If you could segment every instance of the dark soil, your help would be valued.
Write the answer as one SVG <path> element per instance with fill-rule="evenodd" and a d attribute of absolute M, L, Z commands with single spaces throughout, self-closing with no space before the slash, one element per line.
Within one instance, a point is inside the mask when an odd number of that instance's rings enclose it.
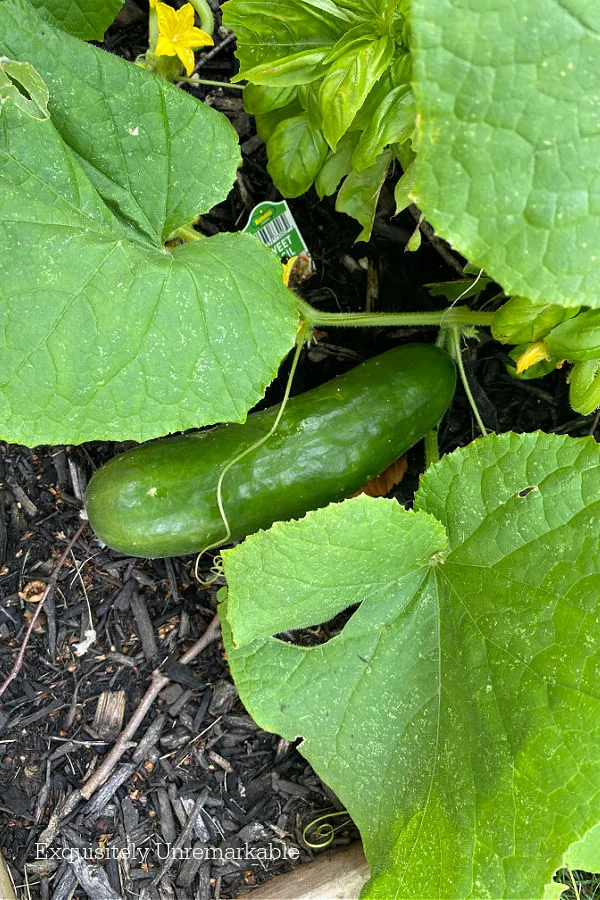
<path fill-rule="evenodd" d="M 204 632 L 216 610 L 215 590 L 201 590 L 193 575 L 194 558 L 147 561 L 125 557 L 102 546 L 87 526 L 59 573 L 58 584 L 39 619 L 25 652 L 23 667 L 0 700 L 0 846 L 24 897 L 102 899 L 110 896 L 161 898 L 230 898 L 292 867 L 315 857 L 302 838 L 303 828 L 322 813 L 342 807 L 289 742 L 259 729 L 244 710 L 233 687 L 220 641 L 212 642 L 191 666 L 176 661 Z M 10 672 L 36 605 L 64 549 L 80 525 L 86 483 L 96 467 L 124 446 L 98 443 L 83 446 L 29 449 L 6 445 L 0 451 L 0 676 Z M 427 239 L 416 255 L 403 250 L 415 223 L 410 213 L 393 219 L 392 185 L 385 190 L 371 242 L 354 244 L 358 226 L 312 193 L 289 203 L 315 259 L 317 272 L 302 291 L 313 304 L 327 310 L 364 310 L 369 266 L 378 273 L 378 310 L 442 309 L 422 285 L 458 277 L 456 270 Z M 597 421 L 575 416 L 568 405 L 563 374 L 557 373 L 535 382 L 517 382 L 507 374 L 505 349 L 483 334 L 464 353 L 471 385 L 487 426 L 495 431 L 540 429 L 575 435 L 593 433 Z M 245 163 L 228 199 L 200 222 L 205 233 L 242 228 L 252 207 L 261 200 L 279 198 L 267 174 L 265 153 L 237 92 L 199 89 L 199 97 L 229 115 L 240 136 Z M 340 329 L 328 332 L 303 355 L 294 385 L 296 393 L 321 383 L 365 358 L 405 340 L 431 340 L 434 334 L 428 330 Z M 101 762 L 136 709 L 159 664 L 172 680 L 153 704 L 108 785 L 58 824 L 61 807 Z M 145 49 L 145 13 L 130 2 L 127 15 L 107 33 L 106 48 L 132 59 Z M 461 387 L 440 431 L 440 449 L 444 453 L 472 440 L 478 433 Z M 89 881 L 97 867 L 76 876 L 61 851 L 72 846 L 87 850 L 129 848 L 132 859 L 105 859 L 105 883 Z M 226 858 L 212 861 L 183 860 L 166 869 L 160 851 L 184 834 L 184 847 L 218 846 Z M 230 41 L 201 68 L 207 78 L 228 80 L 235 65 Z M 409 452 L 409 470 L 394 495 L 410 504 L 423 463 L 421 447 Z M 335 842 L 343 844 L 357 837 L 351 822 L 337 817 Z M 287 373 L 286 365 L 263 402 L 279 401 Z M 90 625 L 90 610 L 95 637 L 86 653 L 76 655 Z M 246 844 L 255 855 L 231 859 Z M 48 852 L 35 845 L 48 840 Z"/>

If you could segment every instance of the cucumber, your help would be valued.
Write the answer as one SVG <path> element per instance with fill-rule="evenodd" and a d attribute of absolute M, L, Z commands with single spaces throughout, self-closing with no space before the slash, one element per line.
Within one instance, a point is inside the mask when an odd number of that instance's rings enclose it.
<path fill-rule="evenodd" d="M 231 468 L 224 479 L 222 497 L 231 528 L 231 541 L 270 526 L 275 521 L 296 518 L 311 510 L 348 497 L 399 457 L 436 425 L 450 404 L 455 388 L 455 366 L 445 352 L 430 344 L 406 344 L 367 361 L 328 382 L 289 401 L 275 435 Z M 196 433 L 164 438 L 144 444 L 111 460 L 94 474 L 88 486 L 86 506 L 91 527 L 106 544 L 124 553 L 150 558 L 193 553 L 221 539 L 225 531 L 217 506 L 217 481 L 224 464 L 269 431 L 279 406 L 249 414 L 245 424 L 226 424 Z"/>

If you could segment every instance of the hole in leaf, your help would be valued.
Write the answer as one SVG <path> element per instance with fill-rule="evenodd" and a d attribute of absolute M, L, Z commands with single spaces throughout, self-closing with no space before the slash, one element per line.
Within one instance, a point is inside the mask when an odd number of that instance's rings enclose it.
<path fill-rule="evenodd" d="M 554 875 L 553 881 L 563 884 L 568 885 L 568 889 L 561 894 L 561 900 L 600 900 L 600 874 L 595 874 L 580 870 L 574 870 L 570 871 L 566 868 L 562 868 Z"/>
<path fill-rule="evenodd" d="M 537 484 L 533 486 L 529 486 L 519 491 L 517 496 L 521 498 L 524 498 L 529 494 L 534 491 L 538 490 Z"/>
<path fill-rule="evenodd" d="M 25 86 L 13 75 L 7 72 L 6 71 L 6 76 L 13 85 L 28 101 L 33 102 L 33 98 Z"/>
<path fill-rule="evenodd" d="M 343 611 L 327 622 L 314 627 L 299 629 L 293 629 L 277 634 L 276 637 L 281 641 L 303 647 L 311 647 L 325 644 L 330 640 L 339 634 L 358 608 L 360 604 L 354 604 Z"/>

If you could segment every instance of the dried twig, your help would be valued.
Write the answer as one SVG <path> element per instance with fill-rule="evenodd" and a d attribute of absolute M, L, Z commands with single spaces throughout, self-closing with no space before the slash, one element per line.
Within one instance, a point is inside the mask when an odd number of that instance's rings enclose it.
<path fill-rule="evenodd" d="M 96 790 L 102 786 L 110 776 L 117 763 L 129 747 L 132 738 L 160 692 L 170 683 L 170 678 L 159 669 L 153 672 L 151 683 L 128 723 L 116 742 L 99 767 L 88 779 L 79 790 L 74 791 L 67 800 L 62 812 L 63 818 L 70 814 L 75 808 L 82 798 L 89 800 Z M 199 640 L 185 653 L 181 656 L 179 662 L 184 665 L 192 662 L 199 654 L 217 638 L 220 628 L 219 614 L 216 614 Z"/>
<path fill-rule="evenodd" d="M 216 56 L 227 46 L 235 40 L 235 34 L 231 31 L 225 38 L 210 50 L 201 55 L 195 66 L 194 72 L 196 72 L 208 62 Z"/>
<path fill-rule="evenodd" d="M 0 687 L 0 696 L 4 693 L 8 686 L 12 682 L 19 672 L 23 664 L 25 652 L 29 642 L 33 629 L 40 614 L 49 596 L 56 586 L 60 572 L 72 548 L 83 532 L 87 523 L 82 523 L 69 542 L 66 548 L 53 570 L 51 576 L 39 601 L 30 622 L 17 657 L 11 671 Z"/>

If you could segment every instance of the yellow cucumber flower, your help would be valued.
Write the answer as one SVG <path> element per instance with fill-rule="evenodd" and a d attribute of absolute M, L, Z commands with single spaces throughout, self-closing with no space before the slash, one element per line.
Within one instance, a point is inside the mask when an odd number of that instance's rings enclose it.
<path fill-rule="evenodd" d="M 159 35 L 156 47 L 156 56 L 177 56 L 184 66 L 188 77 L 192 74 L 194 66 L 194 49 L 214 44 L 212 37 L 202 30 L 194 27 L 194 9 L 191 4 L 187 3 L 177 11 L 159 0 L 154 0 L 156 6 Z"/>
<path fill-rule="evenodd" d="M 517 374 L 521 374 L 535 364 L 539 362 L 550 358 L 547 352 L 547 346 L 545 342 L 534 342 L 521 355 L 517 361 Z"/>
<path fill-rule="evenodd" d="M 283 282 L 286 287 L 289 286 L 289 281 L 296 262 L 300 256 L 296 255 L 291 257 L 287 262 L 283 264 Z"/>

